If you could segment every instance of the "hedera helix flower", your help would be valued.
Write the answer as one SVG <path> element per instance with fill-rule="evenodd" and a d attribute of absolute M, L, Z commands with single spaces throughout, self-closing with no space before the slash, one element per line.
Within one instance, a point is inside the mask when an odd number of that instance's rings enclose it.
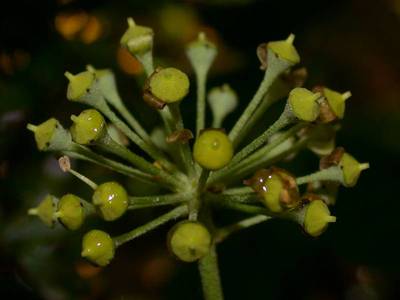
<path fill-rule="evenodd" d="M 58 219 L 60 223 L 70 230 L 75 230 L 81 227 L 84 221 L 85 217 L 85 210 L 81 199 L 75 195 L 71 194 L 67 194 L 60 198 L 58 203 L 58 207 L 57 211 L 55 215 Z"/>
<path fill-rule="evenodd" d="M 178 223 L 170 230 L 168 238 L 168 243 L 170 250 L 176 257 L 185 262 L 193 262 L 206 255 L 209 250 L 212 240 L 211 235 L 208 230 L 204 225 L 199 222 L 193 221 L 182 221 Z"/>
<path fill-rule="evenodd" d="M 33 132 L 39 151 L 54 151 L 62 155 L 58 162 L 62 170 L 78 178 L 92 190 L 91 201 L 84 200 L 78 195 L 68 193 L 58 200 L 55 196 L 47 195 L 38 206 L 29 210 L 28 214 L 38 216 L 46 225 L 53 226 L 57 219 L 69 230 L 81 229 L 87 232 L 83 238 L 81 255 L 96 265 L 103 267 L 110 264 L 115 254 L 122 245 L 168 222 L 179 221 L 170 229 L 167 240 L 168 248 L 177 259 L 189 263 L 198 262 L 205 300 L 223 299 L 216 254 L 217 245 L 238 230 L 250 227 L 273 218 L 279 218 L 297 222 L 310 237 L 320 236 L 336 218 L 331 215 L 329 206 L 335 204 L 338 186 L 355 187 L 362 171 L 369 167 L 369 163 L 360 163 L 341 147 L 336 148 L 335 136 L 338 129 L 338 121 L 344 117 L 346 101 L 351 96 L 350 92 L 339 92 L 327 87 L 302 88 L 307 72 L 294 66 L 300 62 L 300 57 L 294 45 L 294 35 L 290 34 L 288 38 L 261 44 L 256 50 L 263 74 L 261 84 L 232 128 L 221 128 L 224 120 L 237 107 L 238 99 L 233 88 L 226 85 L 209 88 L 208 100 L 213 119 L 209 121 L 206 111 L 207 76 L 217 56 L 217 46 L 202 33 L 186 47 L 187 57 L 193 68 L 196 81 L 197 109 L 195 127 L 191 130 L 193 124 L 183 124 L 179 103 L 188 100 L 190 85 L 189 75 L 174 66 L 153 66 L 153 29 L 138 25 L 130 17 L 127 30 L 121 38 L 121 46 L 125 48 L 142 63 L 147 77 L 143 89 L 143 100 L 161 117 L 162 123 L 154 128 L 145 129 L 127 109 L 119 94 L 113 73 L 108 69 L 99 70 L 89 65 L 86 70 L 75 74 L 65 72 L 68 82 L 66 99 L 90 106 L 78 115 L 71 117 L 70 129 L 66 130 L 54 117 L 37 126 L 29 124 L 27 128 Z M 88 216 L 116 222 L 121 218 L 135 218 L 135 210 L 157 206 L 172 207 L 167 212 L 140 226 L 114 236 L 95 228 L 88 228 L 84 221 Z M 297 159 L 295 154 L 310 149 L 320 161 L 320 170 L 304 176 L 297 176 L 277 166 L 282 161 Z M 96 164 L 127 177 L 122 183 L 111 179 L 101 185 L 71 167 L 70 158 Z M 256 138 L 250 139 L 248 134 L 257 123 L 264 127 L 270 121 L 263 117 L 266 110 L 284 96 L 287 102 L 280 116 Z M 213 212 L 222 209 L 236 210 L 242 219 L 235 223 L 216 226 Z M 130 181 L 144 182 L 156 187 L 159 194 L 143 196 L 128 195 Z M 128 141 L 123 142 L 114 140 L 119 130 Z"/>

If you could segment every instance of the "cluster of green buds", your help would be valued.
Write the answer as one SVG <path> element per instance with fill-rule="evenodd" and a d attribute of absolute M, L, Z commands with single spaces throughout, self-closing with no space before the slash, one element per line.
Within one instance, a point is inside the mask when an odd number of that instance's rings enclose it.
<path fill-rule="evenodd" d="M 216 245 L 234 232 L 273 218 L 281 218 L 299 223 L 304 232 L 313 238 L 321 235 L 336 218 L 331 215 L 329 207 L 335 203 L 338 186 L 351 187 L 356 185 L 361 172 L 370 166 L 366 163 L 360 163 L 342 148 L 336 147 L 335 138 L 339 120 L 344 117 L 346 100 L 351 96 L 350 92 L 341 93 L 326 87 L 304 88 L 306 69 L 295 69 L 301 58 L 293 44 L 295 36 L 291 33 L 287 39 L 262 44 L 256 49 L 263 74 L 260 86 L 230 131 L 222 128 L 226 117 L 234 111 L 238 103 L 237 93 L 226 84 L 207 90 L 207 77 L 219 50 L 202 32 L 185 50 L 193 69 L 197 91 L 197 114 L 193 133 L 183 122 L 179 105 L 189 95 L 190 81 L 188 75 L 173 66 L 153 67 L 153 29 L 137 25 L 130 17 L 127 30 L 121 38 L 121 45 L 141 62 L 146 72 L 146 78 L 143 88 L 143 99 L 160 117 L 164 128 L 156 127 L 150 134 L 127 109 L 118 92 L 112 70 L 98 70 L 91 66 L 76 75 L 65 72 L 68 82 L 66 99 L 91 106 L 78 115 L 72 116 L 69 130 L 65 129 L 56 119 L 52 118 L 39 125 L 28 124 L 27 128 L 33 132 L 39 151 L 54 151 L 60 154 L 59 165 L 62 170 L 78 178 L 92 190 L 92 199 L 86 200 L 72 194 L 66 194 L 59 199 L 51 195 L 46 196 L 37 207 L 29 210 L 28 214 L 37 216 L 51 228 L 57 220 L 69 230 L 84 228 L 87 232 L 83 237 L 81 255 L 98 266 L 105 266 L 111 262 L 118 247 L 163 224 L 182 219 L 171 228 L 167 238 L 168 249 L 178 259 L 185 262 L 198 262 L 206 299 L 222 299 L 216 267 Z M 95 228 L 86 228 L 84 222 L 87 217 L 97 217 L 109 222 L 129 217 L 128 211 L 158 206 L 172 207 L 168 211 L 143 225 L 116 236 Z M 302 150 L 311 150 L 320 159 L 320 170 L 308 175 L 298 177 L 279 167 L 279 162 L 291 160 Z M 95 164 L 127 177 L 123 183 L 112 180 L 99 184 L 71 168 L 70 158 Z M 267 109 L 282 98 L 287 98 L 282 114 L 254 140 L 248 141 L 247 134 L 255 125 L 263 126 L 267 121 L 264 115 Z M 239 214 L 251 215 L 235 223 L 216 227 L 213 212 L 223 209 L 237 210 Z M 154 185 L 159 193 L 146 196 L 129 195 L 126 187 L 133 182 Z M 209 121 L 206 115 L 207 101 L 214 118 Z"/>

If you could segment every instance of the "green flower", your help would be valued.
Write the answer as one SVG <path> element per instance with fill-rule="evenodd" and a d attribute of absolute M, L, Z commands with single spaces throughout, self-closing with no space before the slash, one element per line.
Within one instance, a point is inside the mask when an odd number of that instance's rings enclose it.
<path fill-rule="evenodd" d="M 106 232 L 98 230 L 92 230 L 84 235 L 82 243 L 82 251 L 81 256 L 87 259 L 93 263 L 99 266 L 104 266 L 108 265 L 114 256 L 115 250 L 115 246 L 113 241 L 111 237 Z"/>
<path fill-rule="evenodd" d="M 193 262 L 205 256 L 208 252 L 211 245 L 211 236 L 209 232 L 205 226 L 198 222 L 192 221 L 182 221 L 174 226 L 171 230 L 169 234 L 168 242 L 169 248 L 174 255 L 181 260 L 187 262 Z"/>
<path fill-rule="evenodd" d="M 204 168 L 210 170 L 217 170 L 227 165 L 231 160 L 233 156 L 233 147 L 231 142 L 228 137 L 223 131 L 216 129 L 207 129 L 200 133 L 199 137 L 196 139 L 193 150 L 193 156 L 196 162 Z"/>
<path fill-rule="evenodd" d="M 99 185 L 94 192 L 92 199 L 94 205 L 97 207 L 100 214 L 104 220 L 108 221 L 112 221 L 117 219 L 123 215 L 126 211 L 128 207 L 128 196 L 126 191 L 119 183 L 115 182 L 109 182 Z"/>

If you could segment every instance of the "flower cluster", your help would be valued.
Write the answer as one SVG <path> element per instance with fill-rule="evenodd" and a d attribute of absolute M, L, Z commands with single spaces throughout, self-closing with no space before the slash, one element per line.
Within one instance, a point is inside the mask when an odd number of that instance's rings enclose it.
<path fill-rule="evenodd" d="M 309 89 L 302 87 L 307 76 L 306 68 L 294 68 L 301 60 L 295 47 L 293 33 L 287 39 L 260 44 L 257 53 L 264 74 L 260 86 L 229 133 L 222 128 L 226 116 L 233 112 L 238 103 L 237 94 L 227 84 L 213 88 L 206 94 L 207 75 L 217 55 L 217 47 L 202 34 L 185 48 L 187 56 L 194 70 L 197 90 L 197 105 L 196 126 L 193 132 L 183 124 L 179 104 L 189 93 L 190 81 L 185 73 L 173 67 L 153 68 L 153 29 L 137 25 L 132 19 L 128 19 L 128 28 L 121 38 L 121 43 L 143 66 L 147 76 L 143 89 L 143 100 L 158 113 L 164 125 L 162 129 L 156 127 L 150 135 L 126 108 L 118 92 L 114 76 L 111 70 L 98 70 L 91 66 L 79 74 L 64 73 L 69 81 L 67 92 L 68 100 L 82 103 L 91 107 L 70 118 L 72 123 L 68 131 L 53 117 L 39 125 L 28 124 L 27 128 L 33 132 L 38 149 L 42 151 L 54 151 L 62 155 L 59 160 L 61 169 L 80 179 L 93 190 L 92 200 L 85 200 L 74 194 L 67 194 L 59 198 L 48 194 L 36 208 L 30 209 L 28 214 L 38 216 L 47 226 L 53 226 L 57 221 L 70 231 L 81 227 L 89 216 L 98 217 L 108 222 L 117 220 L 129 211 L 145 207 L 172 206 L 170 211 L 137 228 L 115 237 L 94 228 L 83 236 L 81 255 L 96 265 L 105 266 L 110 263 L 119 246 L 169 221 L 183 219 L 172 227 L 168 235 L 168 247 L 173 255 L 185 262 L 199 262 L 206 299 L 222 299 L 216 267 L 216 245 L 236 231 L 273 218 L 283 218 L 297 222 L 308 235 L 315 237 L 321 235 L 330 223 L 337 219 L 330 213 L 329 206 L 334 205 L 339 186 L 351 187 L 356 184 L 361 172 L 369 167 L 368 163 L 360 163 L 342 148 L 334 145 L 338 122 L 344 117 L 346 100 L 351 96 L 350 92 L 341 93 L 322 86 Z M 87 161 L 127 176 L 134 180 L 158 185 L 164 193 L 142 197 L 130 196 L 123 185 L 114 181 L 98 184 L 70 167 L 70 158 Z M 320 170 L 308 175 L 298 177 L 274 165 L 283 160 L 289 161 L 303 148 L 312 151 L 320 159 Z M 243 144 L 250 130 L 263 119 L 265 112 L 273 103 L 286 98 L 286 104 L 280 116 L 267 130 L 250 142 Z M 250 215 L 237 223 L 218 228 L 213 221 L 213 212 L 219 209 L 232 209 Z M 116 130 L 136 146 L 134 151 L 115 134 Z M 213 122 L 206 122 L 206 102 L 212 111 Z"/>

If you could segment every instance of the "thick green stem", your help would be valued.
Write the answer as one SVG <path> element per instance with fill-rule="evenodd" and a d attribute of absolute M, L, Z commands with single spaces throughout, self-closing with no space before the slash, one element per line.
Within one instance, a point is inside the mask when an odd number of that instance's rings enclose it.
<path fill-rule="evenodd" d="M 218 262 L 215 243 L 213 243 L 208 254 L 201 259 L 200 259 L 198 264 L 201 277 L 202 286 L 203 288 L 203 292 L 205 300 L 224 300 L 222 289 L 220 277 L 219 273 Z"/>
<path fill-rule="evenodd" d="M 113 238 L 116 247 L 118 247 L 125 243 L 134 239 L 150 231 L 171 220 L 173 220 L 183 216 L 187 214 L 188 210 L 187 205 L 183 205 L 173 209 L 169 212 L 151 221 L 146 224 L 134 229 L 134 230 Z"/>

